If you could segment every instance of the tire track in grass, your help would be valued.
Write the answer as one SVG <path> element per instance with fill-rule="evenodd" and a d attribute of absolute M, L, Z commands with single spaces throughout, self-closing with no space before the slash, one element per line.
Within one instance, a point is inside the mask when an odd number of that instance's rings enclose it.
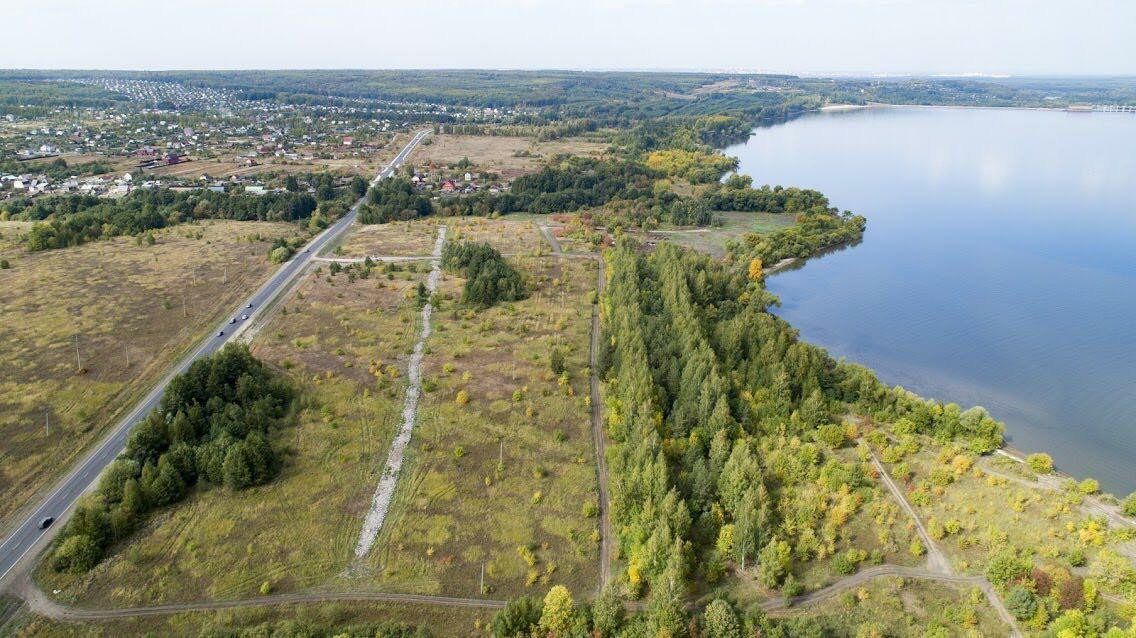
<path fill-rule="evenodd" d="M 431 304 L 426 302 L 421 311 L 421 332 L 408 365 L 408 387 L 406 391 L 402 425 L 392 441 L 385 466 L 363 526 L 355 551 L 355 560 L 361 560 L 368 554 L 383 525 L 394 494 L 398 478 L 417 417 L 418 405 L 421 392 L 421 364 L 424 354 L 425 343 L 430 334 Z M 432 267 L 426 286 L 430 295 L 436 291 L 441 272 L 441 255 L 446 233 L 446 226 L 439 226 L 432 257 Z"/>

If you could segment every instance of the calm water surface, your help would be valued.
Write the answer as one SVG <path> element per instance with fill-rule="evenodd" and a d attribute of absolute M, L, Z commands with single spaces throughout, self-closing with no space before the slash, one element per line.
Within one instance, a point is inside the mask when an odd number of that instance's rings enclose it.
<path fill-rule="evenodd" d="M 756 182 L 811 187 L 826 193 L 834 205 L 868 216 L 865 241 L 769 279 L 768 286 L 784 302 L 778 313 L 799 329 L 805 339 L 874 369 L 884 382 L 965 406 L 982 405 L 1006 423 L 1010 444 L 1025 451 L 1048 451 L 1065 472 L 1099 478 L 1106 489 L 1122 495 L 1136 488 L 1136 115 L 981 109 L 882 108 L 811 115 L 757 132 L 747 143 L 726 150 Z"/>

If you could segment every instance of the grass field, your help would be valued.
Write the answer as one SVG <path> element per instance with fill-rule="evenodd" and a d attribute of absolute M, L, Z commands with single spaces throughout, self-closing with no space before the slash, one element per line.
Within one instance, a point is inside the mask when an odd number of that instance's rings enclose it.
<path fill-rule="evenodd" d="M 4 222 L 0 249 L 12 268 L 0 271 L 0 341 L 5 344 L 0 354 L 0 485 L 0 517 L 8 516 L 28 502 L 102 432 L 116 414 L 165 372 L 174 359 L 233 307 L 276 268 L 265 256 L 272 239 L 300 232 L 296 226 L 276 223 L 244 222 L 214 222 L 179 226 L 156 233 L 157 243 L 151 247 L 126 236 L 78 247 L 30 253 L 13 244 L 19 225 Z M 264 239 L 248 241 L 256 233 Z"/>
<path fill-rule="evenodd" d="M 594 289 L 595 267 L 592 261 L 545 258 L 514 259 L 528 275 L 533 290 L 529 299 L 473 313 L 448 300 L 435 312 L 436 326 L 423 367 L 425 393 L 415 438 L 388 521 L 367 562 L 372 573 L 360 575 L 386 590 L 479 597 L 482 565 L 485 570 L 485 594 L 498 598 L 545 591 L 550 584 L 564 584 L 581 595 L 595 590 L 598 577 L 598 557 L 595 474 L 587 402 L 587 344 L 590 328 L 589 292 Z M 549 357 L 553 347 L 564 348 L 567 374 L 563 383 L 550 371 Z M 457 297 L 461 279 L 450 275 L 441 286 L 442 295 Z"/>
<path fill-rule="evenodd" d="M 349 281 L 345 272 L 330 278 L 325 266 L 320 276 L 310 275 L 257 334 L 252 351 L 288 373 L 302 390 L 302 407 L 295 426 L 278 431 L 274 444 L 287 450 L 282 475 L 263 486 L 234 494 L 218 488 L 196 492 L 182 504 L 161 512 L 91 573 L 80 577 L 55 574 L 44 568 L 39 573 L 45 590 L 62 589 L 61 599 L 88 604 L 121 606 L 164 602 L 256 596 L 266 581 L 274 592 L 292 591 L 328 581 L 346 569 L 403 401 L 406 351 L 417 337 L 416 308 L 406 294 L 425 274 L 402 270 Z"/>
<path fill-rule="evenodd" d="M 447 226 L 449 239 L 489 242 L 504 254 L 534 253 L 547 249 L 539 230 L 533 221 L 514 219 L 511 215 L 498 219 L 479 217 L 429 218 L 411 221 L 357 226 L 356 230 L 344 243 L 338 254 L 345 257 L 384 256 L 423 256 L 431 253 L 439 224 Z"/>
<path fill-rule="evenodd" d="M 539 170 L 550 156 L 557 154 L 568 154 L 588 156 L 600 155 L 606 150 L 607 145 L 576 138 L 568 138 L 544 142 L 527 137 L 440 134 L 432 137 L 430 144 L 419 146 L 408 160 L 408 164 L 418 166 L 431 164 L 450 165 L 466 157 L 481 170 L 497 173 L 506 181 L 521 175 Z"/>
<path fill-rule="evenodd" d="M 655 241 L 667 241 L 703 252 L 719 258 L 725 255 L 726 243 L 730 240 L 751 232 L 766 233 L 790 226 L 794 223 L 793 216 L 767 213 L 739 212 L 723 212 L 718 214 L 722 221 L 722 225 L 693 229 L 663 229 L 655 231 L 637 233 L 640 237 Z"/>

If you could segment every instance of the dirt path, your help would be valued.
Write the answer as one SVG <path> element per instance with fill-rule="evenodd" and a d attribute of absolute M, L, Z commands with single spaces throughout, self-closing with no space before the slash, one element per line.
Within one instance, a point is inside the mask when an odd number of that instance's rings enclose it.
<path fill-rule="evenodd" d="M 873 451 L 869 448 L 869 453 L 873 464 L 879 474 L 881 480 L 902 508 L 913 521 L 921 538 L 928 555 L 927 562 L 927 568 L 932 571 L 945 574 L 953 574 L 952 569 L 948 560 L 928 533 L 921 520 L 900 489 L 894 482 Z"/>
<path fill-rule="evenodd" d="M 886 564 L 866 569 L 819 590 L 791 598 L 787 601 L 782 598 L 771 599 L 761 604 L 762 611 L 770 612 L 803 607 L 824 601 L 843 591 L 859 586 L 873 579 L 890 576 L 966 584 L 982 587 L 990 584 L 983 577 L 948 574 L 921 568 L 892 565 Z"/>
<path fill-rule="evenodd" d="M 959 576 L 955 574 L 948 560 L 928 533 L 916 512 L 899 488 L 894 482 L 869 445 L 868 450 L 873 464 L 879 474 L 882 481 L 905 512 L 911 517 L 928 552 L 928 573 L 942 576 L 941 581 L 953 578 L 976 579 L 968 582 L 972 582 L 981 587 L 991 605 L 1002 620 L 1010 629 L 1010 636 L 1017 638 L 1022 636 L 1014 618 L 1008 611 L 991 583 L 986 578 L 975 576 Z M 830 587 L 835 587 L 845 582 L 841 581 Z M 856 574 L 849 578 L 854 578 L 861 574 Z"/>
<path fill-rule="evenodd" d="M 142 607 L 111 609 L 87 609 L 72 607 L 55 602 L 33 584 L 26 582 L 19 593 L 34 613 L 56 620 L 72 622 L 124 618 L 168 615 L 180 613 L 241 608 L 329 602 L 369 602 L 373 601 L 418 604 L 425 604 L 455 607 L 497 609 L 504 607 L 507 601 L 484 599 L 443 597 L 438 596 L 373 592 L 315 592 L 268 595 L 255 598 L 158 605 Z"/>
<path fill-rule="evenodd" d="M 557 239 L 546 224 L 542 223 L 538 225 L 541 232 L 552 248 L 553 254 L 558 255 L 562 255 L 562 247 Z"/>
<path fill-rule="evenodd" d="M 600 558 L 600 576 L 597 591 L 602 590 L 611 580 L 611 573 L 613 533 L 611 529 L 604 433 L 602 423 L 602 403 L 598 373 L 598 353 L 600 342 L 599 298 L 602 294 L 605 281 L 604 262 L 602 256 L 594 253 L 566 255 L 557 239 L 546 224 L 540 223 L 538 227 L 551 248 L 553 254 L 557 259 L 563 256 L 592 258 L 597 261 L 596 303 L 592 308 L 592 322 L 589 346 L 591 427 L 595 450 L 596 461 L 599 520 L 601 535 Z"/>
<path fill-rule="evenodd" d="M 600 563 L 600 590 L 611 581 L 612 546 L 613 540 L 610 517 L 608 491 L 608 476 L 606 462 L 604 433 L 602 423 L 602 403 L 598 373 L 598 352 L 600 345 L 599 299 L 602 294 L 605 281 L 604 262 L 602 256 L 597 256 L 597 282 L 596 295 L 597 303 L 593 305 L 591 336 L 589 348 L 591 421 L 593 438 L 595 446 L 599 508 L 599 520 L 601 532 Z M 557 244 L 555 250 L 559 252 Z"/>
<path fill-rule="evenodd" d="M 391 445 L 383 472 L 373 498 L 371 507 L 366 517 L 355 551 L 356 560 L 364 558 L 370 550 L 382 527 L 397 485 L 398 478 L 417 418 L 418 403 L 421 392 L 421 363 L 424 356 L 425 344 L 430 334 L 432 305 L 426 302 L 421 311 L 421 332 L 408 365 L 408 384 L 403 412 L 403 422 Z M 441 256 L 447 228 L 440 225 L 434 248 L 432 266 L 426 286 L 431 295 L 436 291 L 441 272 Z"/>

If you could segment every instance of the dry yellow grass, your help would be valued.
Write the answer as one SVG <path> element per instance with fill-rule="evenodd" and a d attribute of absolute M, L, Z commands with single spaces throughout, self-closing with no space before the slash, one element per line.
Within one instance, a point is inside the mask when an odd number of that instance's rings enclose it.
<path fill-rule="evenodd" d="M 607 145 L 578 138 L 568 138 L 545 142 L 538 142 L 528 137 L 486 136 L 441 134 L 432 137 L 431 144 L 418 146 L 407 163 L 418 166 L 431 164 L 448 165 L 467 158 L 482 170 L 499 173 L 506 180 L 520 175 L 538 170 L 550 156 L 561 153 L 590 156 L 602 154 L 606 150 Z"/>
<path fill-rule="evenodd" d="M 0 517 L 7 517 L 30 500 L 65 468 L 111 423 L 119 412 L 163 374 L 181 352 L 257 286 L 275 267 L 265 257 L 272 238 L 299 232 L 295 225 L 259 222 L 212 222 L 171 228 L 157 233 L 157 245 L 139 245 L 129 236 L 78 247 L 31 253 L 13 245 L 16 225 L 5 223 L 0 248 L 13 267 L 0 271 L 0 327 L 0 424 Z M 246 237 L 258 233 L 269 241 L 246 241 Z"/>
<path fill-rule="evenodd" d="M 369 278 L 351 281 L 345 272 L 331 278 L 325 266 L 320 276 L 310 275 L 279 308 L 253 341 L 252 352 L 289 375 L 301 390 L 301 406 L 295 426 L 275 431 L 273 445 L 286 451 L 281 475 L 265 485 L 235 493 L 218 488 L 196 490 L 185 502 L 158 512 L 90 573 L 79 576 L 56 574 L 43 566 L 38 575 L 45 591 L 61 589 L 60 599 L 85 605 L 118 606 L 257 596 L 264 581 L 278 594 L 336 580 L 348 566 L 402 406 L 407 350 L 417 338 L 417 310 L 410 292 L 426 273 L 394 272 L 390 280 L 376 269 Z"/>

